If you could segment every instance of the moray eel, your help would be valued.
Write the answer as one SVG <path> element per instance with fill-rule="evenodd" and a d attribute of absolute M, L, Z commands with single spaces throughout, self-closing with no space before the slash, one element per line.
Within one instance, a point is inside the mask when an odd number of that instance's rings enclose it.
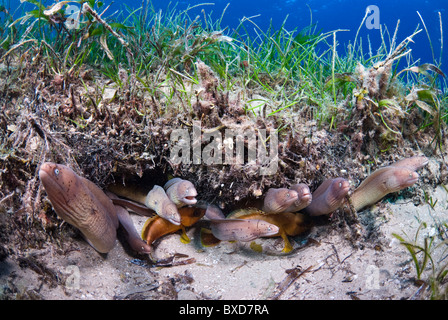
<path fill-rule="evenodd" d="M 151 212 L 142 207 L 138 203 L 144 204 L 148 208 L 152 210 L 158 215 L 166 219 L 175 224 L 180 225 L 180 216 L 177 209 L 187 205 L 193 205 L 197 203 L 196 196 L 197 196 L 197 192 L 193 184 L 189 181 L 178 178 L 175 178 L 168 181 L 163 188 L 157 185 L 154 186 L 152 190 L 145 194 L 138 188 L 134 186 L 111 185 L 108 189 L 112 192 L 121 197 L 124 197 L 131 200 L 121 199 L 114 200 L 115 204 L 123 205 L 141 215 L 150 216 Z"/>
<path fill-rule="evenodd" d="M 117 238 L 116 236 L 119 223 L 122 223 L 127 232 L 131 247 L 139 252 L 146 252 L 148 249 L 143 241 L 138 242 L 134 241 L 136 233 L 135 229 L 129 217 L 112 203 L 111 199 L 98 187 L 92 182 L 84 178 L 79 176 L 71 169 L 66 166 L 48 162 L 46 162 L 41 165 L 39 172 L 39 177 L 56 212 L 63 220 L 80 230 L 88 243 L 100 253 L 108 253 L 114 246 Z"/>
<path fill-rule="evenodd" d="M 172 223 L 176 225 L 180 225 L 181 221 L 181 217 L 179 213 L 176 205 L 170 199 L 167 195 L 162 187 L 155 185 L 151 191 L 147 195 L 145 199 L 145 205 L 156 212 L 156 214 Z"/>
<path fill-rule="evenodd" d="M 329 214 L 341 207 L 344 202 L 345 198 L 348 193 L 350 189 L 349 183 L 346 179 L 342 178 L 336 178 L 334 179 L 328 179 L 323 182 L 312 194 L 312 201 L 310 205 L 304 209 L 304 212 L 312 216 L 324 215 Z"/>
<path fill-rule="evenodd" d="M 422 168 L 428 164 L 429 160 L 424 156 L 413 156 L 415 157 L 406 158 L 398 161 L 388 166 L 397 167 L 405 167 L 410 169 L 411 170 L 416 171 Z"/>
<path fill-rule="evenodd" d="M 385 196 L 390 193 L 396 192 L 412 185 L 418 181 L 419 175 L 408 167 L 386 166 L 388 167 L 383 167 L 377 170 L 370 175 L 356 188 L 351 197 L 352 204 L 356 211 L 358 211 L 377 202 Z"/>
<path fill-rule="evenodd" d="M 251 241 L 260 237 L 273 236 L 279 232 L 279 228 L 271 223 L 258 219 L 220 219 L 218 220 L 213 220 L 211 224 L 211 231 L 216 238 L 222 241 L 240 241 L 244 242 Z"/>
<path fill-rule="evenodd" d="M 263 221 L 269 225 L 275 226 L 276 228 L 271 230 L 270 234 L 259 235 L 258 237 L 275 237 L 280 236 L 284 241 L 284 247 L 282 252 L 288 253 L 292 250 L 292 246 L 289 241 L 288 236 L 296 236 L 310 230 L 312 226 L 311 221 L 306 215 L 299 213 L 293 213 L 289 212 L 278 214 L 270 214 L 254 208 L 247 208 L 234 211 L 227 217 L 226 221 L 238 219 L 247 219 L 247 221 Z M 244 237 L 248 230 L 243 229 L 238 231 L 239 233 L 239 237 Z M 254 239 L 246 240 L 247 242 Z"/>
<path fill-rule="evenodd" d="M 142 229 L 141 238 L 145 240 L 148 245 L 150 245 L 155 241 L 165 235 L 173 233 L 179 230 L 182 230 L 181 240 L 186 243 L 190 241 L 185 231 L 185 227 L 190 227 L 198 221 L 205 215 L 206 209 L 202 208 L 194 207 L 183 207 L 179 209 L 179 213 L 181 218 L 181 223 L 178 225 L 174 224 L 169 221 L 158 216 L 153 217 L 148 219 Z"/>
<path fill-rule="evenodd" d="M 290 187 L 290 190 L 296 191 L 298 195 L 298 200 L 295 201 L 290 207 L 285 210 L 287 212 L 296 212 L 306 207 L 311 203 L 312 199 L 312 195 L 309 188 L 306 184 L 300 183 L 294 185 Z"/>
<path fill-rule="evenodd" d="M 293 190 L 290 190 L 286 188 L 270 188 L 265 195 L 263 203 L 262 210 L 267 213 L 279 213 L 284 212 L 292 205 L 297 201 L 299 201 L 299 197 L 297 192 Z"/>
<path fill-rule="evenodd" d="M 178 178 L 172 178 L 165 184 L 164 188 L 167 195 L 176 205 L 179 209 L 180 208 L 187 205 L 193 205 L 197 203 L 196 196 L 198 195 L 196 190 L 194 186 L 190 181 Z"/>
<path fill-rule="evenodd" d="M 211 231 L 214 237 L 215 238 L 220 241 L 242 241 L 244 242 L 251 241 L 260 237 L 271 236 L 277 234 L 279 231 L 278 227 L 260 219 L 246 219 L 232 218 L 226 219 L 222 211 L 217 206 L 209 205 L 205 214 L 205 215 L 211 222 Z M 253 211 L 259 211 L 259 209 L 254 208 Z"/>

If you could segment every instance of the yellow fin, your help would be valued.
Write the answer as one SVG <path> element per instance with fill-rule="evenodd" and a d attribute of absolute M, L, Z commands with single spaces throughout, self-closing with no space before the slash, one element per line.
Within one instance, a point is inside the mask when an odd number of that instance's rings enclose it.
<path fill-rule="evenodd" d="M 260 253 L 264 252 L 263 251 L 263 250 L 262 246 L 254 241 L 253 240 L 250 244 L 250 248 L 254 251 Z"/>
<path fill-rule="evenodd" d="M 251 215 L 257 215 L 255 214 L 262 215 L 268 215 L 268 214 L 258 208 L 248 207 L 249 208 L 239 209 L 235 210 L 230 213 L 227 217 L 227 218 L 238 219 L 238 218 L 242 219 L 246 216 Z"/>
<path fill-rule="evenodd" d="M 284 253 L 288 253 L 292 251 L 293 249 L 293 248 L 286 234 L 286 233 L 283 232 L 281 235 L 281 236 L 284 241 L 284 247 L 282 251 Z"/>
<path fill-rule="evenodd" d="M 180 241 L 185 244 L 187 244 L 191 242 L 191 240 L 186 233 L 185 227 L 183 226 L 181 226 L 182 230 L 182 235 L 181 233 Z"/>

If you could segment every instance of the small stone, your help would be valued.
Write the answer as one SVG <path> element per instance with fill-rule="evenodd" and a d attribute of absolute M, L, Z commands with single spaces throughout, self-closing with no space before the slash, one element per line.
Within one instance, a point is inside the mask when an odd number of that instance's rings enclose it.
<path fill-rule="evenodd" d="M 197 298 L 196 294 L 189 290 L 180 290 L 177 295 L 177 299 L 180 300 L 198 300 L 198 296 Z"/>

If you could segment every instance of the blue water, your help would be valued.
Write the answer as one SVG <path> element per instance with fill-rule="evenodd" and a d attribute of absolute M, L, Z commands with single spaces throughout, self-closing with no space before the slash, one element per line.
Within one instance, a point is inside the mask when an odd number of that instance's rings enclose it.
<path fill-rule="evenodd" d="M 336 33 L 339 44 L 338 49 L 339 55 L 345 55 L 345 48 L 349 41 L 353 42 L 356 33 L 365 14 L 367 6 L 376 5 L 379 10 L 379 22 L 383 28 L 387 27 L 392 36 L 398 20 L 401 20 L 397 38 L 399 42 L 413 33 L 418 25 L 422 28 L 422 23 L 417 13 L 419 11 L 425 23 L 432 41 L 434 51 L 434 55 L 430 47 L 428 37 L 424 30 L 414 38 L 415 43 L 410 45 L 413 59 L 418 60 L 422 63 L 433 63 L 439 65 L 444 72 L 448 74 L 448 32 L 444 32 L 445 51 L 441 60 L 440 51 L 441 38 L 438 12 L 441 12 L 445 31 L 448 24 L 448 0 L 425 1 L 417 0 L 381 1 L 359 0 L 283 0 L 279 1 L 265 0 L 215 0 L 213 5 L 204 5 L 190 11 L 192 16 L 202 15 L 201 9 L 218 19 L 228 4 L 221 26 L 226 27 L 229 33 L 238 26 L 244 17 L 253 17 L 252 19 L 262 30 L 266 30 L 272 21 L 274 27 L 279 28 L 287 17 L 285 28 L 291 30 L 296 29 L 300 30 L 312 23 L 317 23 L 317 29 L 326 32 L 338 29 L 349 29 L 350 31 Z M 363 41 L 367 53 L 367 35 L 374 51 L 380 46 L 381 42 L 379 29 L 368 29 L 364 23 L 359 34 Z M 110 14 L 116 10 L 123 9 L 122 2 L 134 8 L 143 5 L 141 1 L 126 0 L 115 4 L 109 9 Z M 178 10 L 184 10 L 192 6 L 207 2 L 192 0 L 188 1 L 182 0 L 177 3 Z M 170 3 L 171 8 L 177 1 L 170 2 L 162 0 L 153 0 L 152 4 L 156 10 L 165 10 Z M 8 7 L 15 9 L 20 4 L 19 0 L 0 0 Z M 43 3 L 48 5 L 55 2 L 42 0 Z M 246 22 L 246 26 L 253 30 L 253 26 Z M 107 0 L 103 0 L 106 4 L 111 3 Z"/>

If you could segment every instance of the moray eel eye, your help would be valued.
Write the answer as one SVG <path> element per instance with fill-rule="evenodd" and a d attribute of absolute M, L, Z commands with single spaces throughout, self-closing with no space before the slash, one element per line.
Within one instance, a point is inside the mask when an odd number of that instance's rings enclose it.
<path fill-rule="evenodd" d="M 55 168 L 57 169 L 54 169 L 54 173 L 57 177 L 58 176 L 60 172 L 59 169 Z"/>

